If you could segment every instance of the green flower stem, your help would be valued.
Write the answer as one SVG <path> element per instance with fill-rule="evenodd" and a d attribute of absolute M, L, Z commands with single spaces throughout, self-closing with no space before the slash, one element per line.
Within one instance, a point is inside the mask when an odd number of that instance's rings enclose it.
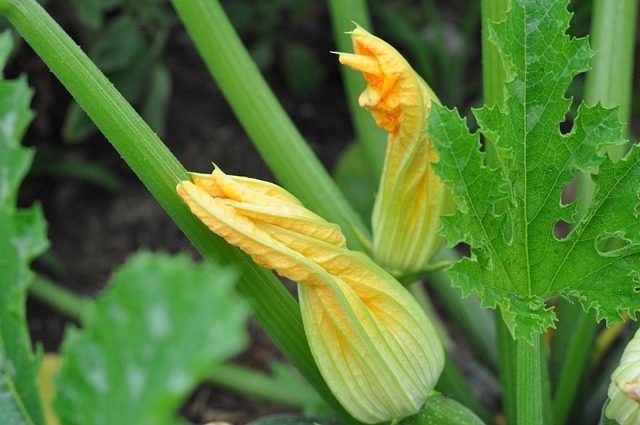
<path fill-rule="evenodd" d="M 545 410 L 549 408 L 544 401 L 547 395 L 544 390 L 545 385 L 542 378 L 544 369 L 542 365 L 545 360 L 542 355 L 543 345 L 540 338 L 534 338 L 534 343 L 532 344 L 522 340 L 517 340 L 516 345 L 517 380 L 516 391 L 516 405 L 517 419 L 516 423 L 519 425 L 539 425 L 550 424 L 545 418 L 548 414 Z"/>
<path fill-rule="evenodd" d="M 217 0 L 173 0 L 173 4 L 207 66 L 239 120 L 263 158 L 280 182 L 309 208 L 329 221 L 340 225 L 351 249 L 365 250 L 357 234 L 364 235 L 369 240 L 369 229 L 349 204 L 295 127 L 270 89 L 236 33 Z"/>
<path fill-rule="evenodd" d="M 244 272 L 235 288 L 247 303 L 254 317 L 311 384 L 335 411 L 354 423 L 329 390 L 316 367 L 306 341 L 298 305 L 290 294 L 271 273 L 257 266 L 248 256 L 213 234 L 192 214 L 176 193 L 175 188 L 178 182 L 188 178 L 186 171 L 166 147 L 106 78 L 58 25 L 35 0 L 0 0 L 0 14 L 5 15 L 79 103 L 140 179 L 208 261 L 235 265 Z"/>
<path fill-rule="evenodd" d="M 84 316 L 89 305 L 90 301 L 82 298 L 69 291 L 43 276 L 37 275 L 29 287 L 29 292 L 31 296 L 48 305 L 60 312 L 76 320 L 81 321 Z"/>
<path fill-rule="evenodd" d="M 375 124 L 370 112 L 360 106 L 358 100 L 360 95 L 365 88 L 366 84 L 361 74 L 344 66 L 340 66 L 341 73 L 344 83 L 350 113 L 358 142 L 362 148 L 374 177 L 379 181 L 384 161 L 386 142 L 386 133 Z M 372 26 L 366 2 L 362 0 L 329 0 L 328 3 L 334 30 L 334 36 L 339 52 L 351 52 L 353 49 L 350 37 L 344 33 L 352 30 L 355 22 L 373 33 Z"/>
<path fill-rule="evenodd" d="M 282 385 L 282 382 L 271 377 L 263 373 L 247 368 L 231 364 L 223 364 L 214 368 L 209 375 L 209 382 L 219 387 L 227 389 L 235 392 L 280 404 L 300 409 L 310 406 L 317 406 L 322 404 L 322 401 L 315 391 L 304 382 L 300 381 L 298 385 L 293 386 L 289 385 Z"/>

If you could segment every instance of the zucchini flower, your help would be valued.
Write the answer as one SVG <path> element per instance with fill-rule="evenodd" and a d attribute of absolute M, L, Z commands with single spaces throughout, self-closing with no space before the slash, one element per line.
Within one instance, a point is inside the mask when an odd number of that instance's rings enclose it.
<path fill-rule="evenodd" d="M 608 395 L 609 401 L 604 414 L 609 418 L 614 419 L 621 425 L 635 425 L 640 424 L 640 330 L 638 330 L 623 352 L 619 365 L 611 376 L 611 383 L 608 390 Z"/>
<path fill-rule="evenodd" d="M 324 379 L 338 400 L 353 417 L 364 423 L 374 423 L 407 416 L 418 411 L 435 385 L 443 367 L 444 355 L 441 343 L 429 319 L 413 297 L 395 279 L 362 253 L 348 250 L 345 246 L 345 239 L 338 225 L 326 221 L 303 206 L 295 197 L 276 185 L 244 177 L 228 176 L 216 168 L 211 175 L 192 174 L 192 182 L 182 181 L 176 189 L 195 215 L 214 232 L 250 255 L 256 263 L 298 283 L 300 307 L 305 331 L 312 354 Z"/>
<path fill-rule="evenodd" d="M 340 53 L 339 62 L 363 73 L 368 85 L 359 98 L 360 105 L 371 111 L 377 125 L 389 132 L 384 166 L 372 217 L 373 239 L 373 253 L 377 262 L 394 274 L 414 273 L 425 269 L 429 261 L 442 246 L 444 239 L 436 234 L 440 227 L 440 215 L 452 211 L 453 203 L 450 193 L 432 169 L 431 163 L 439 160 L 425 131 L 432 101 L 439 102 L 432 90 L 392 46 L 358 26 L 351 33 L 355 54 Z"/>

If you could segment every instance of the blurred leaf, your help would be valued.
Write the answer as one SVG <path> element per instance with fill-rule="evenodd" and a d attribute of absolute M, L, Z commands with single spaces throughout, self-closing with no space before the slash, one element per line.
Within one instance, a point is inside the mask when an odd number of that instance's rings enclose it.
<path fill-rule="evenodd" d="M 247 340 L 245 311 L 231 295 L 230 290 L 236 276 L 230 269 L 196 264 L 186 255 L 172 257 L 166 254 L 138 253 L 116 272 L 108 290 L 98 298 L 86 315 L 84 331 L 69 328 L 62 350 L 63 364 L 56 384 L 57 396 L 53 404 L 64 425 L 122 424 L 153 425 L 183 423 L 175 418 L 176 411 L 199 383 L 204 381 L 210 369 L 237 353 L 243 348 Z"/>
<path fill-rule="evenodd" d="M 158 63 L 152 69 L 148 92 L 142 108 L 142 116 L 152 129 L 161 137 L 165 134 L 166 128 L 167 110 L 172 88 L 172 82 L 170 73 L 167 67 L 163 63 Z"/>
<path fill-rule="evenodd" d="M 248 425 L 344 425 L 344 422 L 337 418 L 321 417 L 314 417 L 299 415 L 274 415 L 260 418 L 247 424 Z"/>
<path fill-rule="evenodd" d="M 253 60 L 256 64 L 260 70 L 264 71 L 273 65 L 275 58 L 275 44 L 271 37 L 264 37 L 250 47 L 250 53 Z"/>
<path fill-rule="evenodd" d="M 234 1 L 232 2 L 224 2 L 223 6 L 226 13 L 233 25 L 233 26 L 240 35 L 251 29 L 254 23 L 254 7 L 250 4 L 244 1 Z"/>
<path fill-rule="evenodd" d="M 157 60 L 156 53 L 153 49 L 148 49 L 135 58 L 134 62 L 126 69 L 112 72 L 108 76 L 111 81 L 124 97 L 131 103 L 135 103 L 139 101 L 149 86 L 151 75 L 151 71 L 156 60 Z M 96 127 L 79 105 L 74 102 L 69 107 L 63 128 L 63 137 L 67 143 L 76 143 L 81 141 L 95 131 L 97 131 Z"/>
<path fill-rule="evenodd" d="M 74 103 L 70 104 L 65 119 L 62 132 L 64 141 L 68 143 L 73 143 L 81 141 L 95 131 L 96 127 L 86 114 L 75 101 Z"/>
<path fill-rule="evenodd" d="M 106 74 L 126 69 L 134 63 L 147 46 L 143 37 L 138 28 L 137 23 L 129 16 L 125 14 L 113 20 L 104 31 L 101 36 L 91 48 L 91 57 L 99 68 Z"/>
<path fill-rule="evenodd" d="M 95 30 L 100 28 L 103 23 L 103 0 L 75 0 L 74 2 L 76 6 L 76 13 L 79 20 L 88 27 Z"/>
<path fill-rule="evenodd" d="M 29 105 L 32 95 L 25 77 L 10 81 L 0 80 L 0 364 L 0 415 L 3 425 L 41 425 L 44 421 L 37 385 L 39 357 L 33 355 L 25 318 L 25 301 L 28 286 L 34 275 L 29 269 L 29 262 L 47 248 L 46 223 L 39 207 L 17 210 L 16 205 L 19 185 L 28 171 L 33 157 L 33 151 L 20 146 L 20 141 L 33 117 Z M 11 34 L 5 31 L 0 37 L 0 57 L 6 58 L 12 47 Z"/>
<path fill-rule="evenodd" d="M 378 187 L 378 181 L 365 160 L 364 154 L 358 143 L 351 143 L 344 151 L 339 158 L 333 174 L 335 182 L 351 204 L 366 222 L 370 221 L 372 211 L 374 202 L 374 195 L 377 191 Z"/>
<path fill-rule="evenodd" d="M 288 85 L 295 94 L 302 98 L 309 98 L 317 94 L 325 78 L 325 71 L 310 48 L 302 44 L 295 43 L 287 43 L 284 48 L 284 55 L 285 77 Z"/>

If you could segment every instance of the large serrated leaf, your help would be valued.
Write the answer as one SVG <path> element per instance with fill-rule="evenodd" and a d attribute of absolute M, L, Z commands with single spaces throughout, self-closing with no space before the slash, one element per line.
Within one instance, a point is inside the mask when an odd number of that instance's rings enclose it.
<path fill-rule="evenodd" d="M 181 404 L 200 382 L 204 381 L 211 369 L 243 348 L 247 339 L 245 310 L 231 295 L 230 289 L 236 275 L 230 269 L 196 264 L 185 255 L 171 257 L 165 254 L 139 253 L 116 273 L 109 289 L 99 297 L 86 317 L 84 331 L 70 329 L 63 345 L 61 370 L 57 380 L 54 408 L 65 425 L 121 424 L 158 425 L 183 423 L 174 416 Z"/>
<path fill-rule="evenodd" d="M 474 110 L 482 135 L 495 143 L 498 159 L 488 167 L 477 134 L 472 135 L 456 113 L 435 105 L 429 120 L 429 132 L 441 159 L 435 167 L 442 179 L 451 187 L 458 204 L 458 212 L 444 219 L 443 232 L 451 243 L 466 242 L 471 246 L 472 256 L 455 264 L 449 271 L 455 285 L 480 296 L 485 306 L 500 307 L 504 318 L 514 336 L 531 340 L 533 334 L 554 325 L 555 315 L 544 302 L 555 295 L 578 299 L 585 309 L 595 308 L 599 318 L 612 322 L 621 320 L 619 311 L 637 312 L 640 305 L 633 278 L 639 274 L 640 244 L 637 208 L 640 183 L 639 148 L 633 149 L 625 161 L 614 162 L 597 154 L 603 146 L 624 144 L 616 111 L 581 105 L 571 133 L 562 135 L 560 129 L 572 101 L 563 96 L 575 75 L 587 70 L 591 52 L 585 39 L 571 39 L 566 34 L 570 18 L 565 0 L 514 0 L 505 22 L 491 25 L 491 38 L 500 49 L 507 72 L 504 106 Z M 576 203 L 562 204 L 562 193 L 578 171 L 595 170 L 596 191 L 588 212 L 574 225 L 570 234 L 563 240 L 554 236 L 554 228 L 558 222 L 574 223 L 577 213 Z M 609 237 L 625 240 L 626 247 L 603 253 L 599 242 Z"/>
<path fill-rule="evenodd" d="M 12 81 L 0 80 L 0 416 L 3 425 L 38 425 L 44 423 L 37 382 L 39 357 L 33 355 L 25 317 L 25 304 L 27 289 L 33 276 L 28 267 L 33 258 L 47 248 L 46 223 L 39 207 L 16 209 L 18 189 L 32 162 L 33 152 L 20 146 L 20 141 L 33 117 L 29 105 L 32 95 L 25 77 Z M 0 61 L 3 67 L 12 47 L 11 35 L 6 32 L 0 36 Z"/>

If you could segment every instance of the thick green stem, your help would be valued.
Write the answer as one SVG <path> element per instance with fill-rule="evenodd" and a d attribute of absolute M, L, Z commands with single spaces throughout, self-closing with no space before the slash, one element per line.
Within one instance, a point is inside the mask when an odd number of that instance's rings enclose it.
<path fill-rule="evenodd" d="M 248 135 L 281 184 L 296 196 L 309 208 L 328 220 L 340 225 L 351 249 L 365 250 L 357 234 L 368 236 L 369 231 L 353 208 L 349 204 L 300 134 L 268 86 L 251 57 L 239 38 L 217 0 L 173 0 L 173 4 L 207 66 Z"/>
<path fill-rule="evenodd" d="M 0 13 L 5 15 L 65 86 L 140 179 L 208 261 L 225 264 L 234 264 L 244 273 L 235 288 L 247 303 L 254 317 L 306 378 L 336 412 L 340 412 L 346 418 L 350 418 L 328 388 L 317 368 L 307 345 L 298 305 L 290 294 L 271 273 L 259 267 L 246 255 L 209 231 L 189 210 L 174 190 L 179 181 L 189 179 L 186 171 L 155 134 L 81 50 L 35 0 L 0 0 Z"/>
<path fill-rule="evenodd" d="M 379 180 L 383 164 L 386 145 L 386 133 L 375 125 L 370 112 L 360 106 L 358 99 L 366 84 L 360 73 L 349 69 L 345 66 L 340 66 L 341 73 L 343 78 L 349 109 L 357 139 L 365 155 L 375 179 Z M 328 3 L 334 30 L 334 36 L 339 51 L 346 52 L 352 52 L 351 38 L 344 33 L 352 30 L 355 22 L 371 32 L 373 31 L 366 3 L 364 0 L 329 0 Z"/>
<path fill-rule="evenodd" d="M 545 420 L 544 386 L 542 377 L 543 371 L 542 363 L 544 360 L 541 355 L 541 338 L 535 336 L 533 345 L 521 339 L 516 341 L 517 384 L 516 387 L 517 425 L 542 425 L 546 423 Z"/>

